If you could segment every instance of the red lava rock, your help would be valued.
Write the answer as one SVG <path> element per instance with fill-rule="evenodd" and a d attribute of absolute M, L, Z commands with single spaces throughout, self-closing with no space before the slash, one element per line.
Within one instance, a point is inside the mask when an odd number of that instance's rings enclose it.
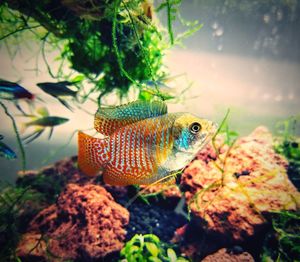
<path fill-rule="evenodd" d="M 220 250 L 213 254 L 209 255 L 202 260 L 200 261 L 205 262 L 253 262 L 255 261 L 253 257 L 248 253 L 247 252 L 243 252 L 240 254 L 235 254 L 232 252 L 231 252 L 224 248 L 220 249 Z"/>
<path fill-rule="evenodd" d="M 222 149 L 218 158 L 212 156 L 212 146 L 208 146 L 186 169 L 182 175 L 181 184 L 194 221 L 201 225 L 208 234 L 212 234 L 227 244 L 247 240 L 263 230 L 266 224 L 265 214 L 272 211 L 287 210 L 296 210 L 300 205 L 300 194 L 287 177 L 287 161 L 280 155 L 276 154 L 273 148 L 273 144 L 272 136 L 267 129 L 263 127 L 259 127 L 249 136 L 238 139 L 232 148 Z M 223 176 L 220 168 L 224 169 Z"/>
<path fill-rule="evenodd" d="M 18 251 L 18 256 L 27 258 L 32 256 L 46 258 L 50 253 L 53 257 L 52 262 L 56 256 L 61 259 L 79 259 L 86 258 L 93 259 L 102 258 L 113 252 L 118 251 L 122 248 L 126 233 L 124 227 L 129 223 L 129 212 L 124 208 L 115 202 L 111 195 L 103 187 L 96 185 L 89 185 L 79 186 L 75 184 L 69 184 L 59 197 L 57 203 L 48 207 L 39 213 L 31 222 L 27 232 L 22 238 L 19 244 Z"/>
<path fill-rule="evenodd" d="M 142 195 L 155 194 L 161 194 L 165 197 L 167 198 L 171 198 L 180 199 L 182 195 L 182 194 L 179 188 L 176 184 L 159 184 L 155 185 L 142 185 L 141 188 Z"/>
<path fill-rule="evenodd" d="M 25 183 L 28 184 L 32 184 L 36 178 L 38 176 L 42 175 L 46 177 L 51 177 L 51 179 L 55 179 L 57 182 L 58 180 L 61 185 L 65 185 L 69 183 L 84 184 L 88 184 L 95 181 L 98 177 L 91 178 L 85 175 L 78 170 L 77 165 L 77 156 L 66 158 L 51 165 L 44 167 L 37 171 L 28 170 L 24 174 L 21 170 L 18 174 L 18 177 L 16 183 L 19 184 Z"/>

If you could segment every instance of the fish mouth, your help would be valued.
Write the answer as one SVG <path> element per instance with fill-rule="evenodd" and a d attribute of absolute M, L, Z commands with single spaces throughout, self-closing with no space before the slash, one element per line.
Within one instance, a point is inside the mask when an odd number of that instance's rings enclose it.
<path fill-rule="evenodd" d="M 212 136 L 214 136 L 217 132 L 219 127 L 217 123 L 213 122 L 211 122 L 211 124 L 212 130 L 211 130 L 209 135 Z"/>
<path fill-rule="evenodd" d="M 200 145 L 199 148 L 198 152 L 197 153 L 197 154 L 208 144 L 210 140 L 213 136 L 213 133 L 211 133 L 208 135 L 207 136 Z"/>

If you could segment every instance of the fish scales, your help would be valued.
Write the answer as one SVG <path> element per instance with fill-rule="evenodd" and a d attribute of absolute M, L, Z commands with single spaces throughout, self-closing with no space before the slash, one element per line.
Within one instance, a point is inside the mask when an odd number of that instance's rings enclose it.
<path fill-rule="evenodd" d="M 167 113 L 166 105 L 162 102 L 147 102 L 137 101 L 122 106 L 99 109 L 95 116 L 95 127 L 97 131 L 107 136 L 105 139 L 93 138 L 80 132 L 78 136 L 79 151 L 78 162 L 80 169 L 88 175 L 95 176 L 101 167 L 103 170 L 104 182 L 114 185 L 149 184 L 154 182 L 186 166 L 209 140 L 216 130 L 216 126 L 213 122 L 200 118 L 188 113 Z"/>
<path fill-rule="evenodd" d="M 125 176 L 131 180 L 138 179 L 142 180 L 145 179 L 157 171 L 158 165 L 166 160 L 168 151 L 167 140 L 168 133 L 170 133 L 170 128 L 166 133 L 163 129 L 168 117 L 161 118 L 157 118 L 144 120 L 142 124 L 135 126 L 130 125 L 123 128 L 113 134 L 110 138 L 111 149 L 117 144 L 117 150 L 111 152 L 111 161 L 108 160 L 109 170 L 112 170 L 113 178 Z M 153 133 L 159 133 L 160 135 L 158 139 L 153 139 Z M 122 159 L 128 159 L 123 166 Z M 156 145 L 152 143 L 156 141 Z M 113 159 L 117 159 L 117 161 L 113 161 Z"/>
<path fill-rule="evenodd" d="M 100 133 L 105 135 L 109 135 L 119 128 L 144 119 L 159 116 L 167 113 L 167 109 L 166 104 L 155 101 L 149 104 L 142 101 L 136 101 L 128 104 L 115 107 L 99 108 L 95 116 L 94 125 L 96 130 Z"/>

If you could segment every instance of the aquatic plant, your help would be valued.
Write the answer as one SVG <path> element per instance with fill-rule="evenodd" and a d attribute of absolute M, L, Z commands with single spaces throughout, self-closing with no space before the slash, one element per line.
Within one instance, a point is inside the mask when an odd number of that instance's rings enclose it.
<path fill-rule="evenodd" d="M 44 174 L 42 172 L 37 174 L 36 173 L 33 177 L 27 176 L 23 177 L 17 181 L 17 186 L 21 188 L 30 188 L 35 191 L 39 193 L 47 202 L 49 204 L 51 204 L 55 202 L 58 196 L 61 192 L 63 190 L 66 179 L 64 176 L 58 176 L 55 174 L 48 175 Z"/>
<path fill-rule="evenodd" d="M 278 136 L 275 138 L 274 145 L 275 151 L 280 154 L 284 155 L 287 159 L 289 163 L 288 169 L 288 173 L 289 177 L 299 191 L 300 187 L 300 141 L 296 134 L 297 130 L 297 125 L 299 125 L 299 116 L 297 117 L 291 117 L 288 119 L 278 122 L 276 126 Z"/>
<path fill-rule="evenodd" d="M 19 131 L 15 120 L 13 116 L 12 115 L 8 110 L 8 109 L 5 105 L 5 104 L 0 101 L 0 104 L 3 109 L 5 113 L 11 120 L 16 137 L 19 148 L 21 154 L 22 164 L 22 168 L 23 172 L 25 171 L 26 167 L 26 155 L 24 147 L 22 141 L 20 137 Z"/>
<path fill-rule="evenodd" d="M 300 258 L 300 215 L 299 210 L 295 212 L 284 211 L 271 213 L 271 229 L 265 237 L 263 252 L 261 256 L 262 261 L 298 261 Z M 278 122 L 276 125 L 276 130 L 277 136 L 274 141 L 274 148 L 276 152 L 285 156 L 289 162 L 288 173 L 290 179 L 299 190 L 300 186 L 299 180 L 300 172 L 300 154 L 299 139 L 296 134 L 299 117 L 289 117 L 291 118 Z"/>
<path fill-rule="evenodd" d="M 295 212 L 283 211 L 281 212 L 275 212 L 271 214 L 271 231 L 267 235 L 265 241 L 261 258 L 263 262 L 272 261 L 300 261 L 300 211 Z"/>
<path fill-rule="evenodd" d="M 220 164 L 215 161 L 214 160 L 214 164 L 221 174 L 221 178 L 210 185 L 195 193 L 191 200 L 189 201 L 188 206 L 188 218 L 190 219 L 191 208 L 190 207 L 194 202 L 199 210 L 204 207 L 200 206 L 198 202 L 200 196 L 202 200 L 204 194 L 212 190 L 217 190 L 221 189 L 224 185 L 224 178 L 226 163 L 227 158 L 237 139 L 239 135 L 236 131 L 230 130 L 228 122 L 228 118 L 230 113 L 230 109 L 228 109 L 222 121 L 221 122 L 217 131 L 212 138 L 212 146 L 215 153 L 216 157 Z M 220 158 L 220 149 L 225 145 L 229 146 L 227 152 L 224 158 Z M 217 136 L 223 137 L 223 141 L 221 144 L 217 143 Z M 211 200 L 206 206 L 210 204 L 213 200 Z"/>
<path fill-rule="evenodd" d="M 88 101 L 101 104 L 104 97 L 111 93 L 115 94 L 121 99 L 127 96 L 129 89 L 135 89 L 139 99 L 149 100 L 157 97 L 163 100 L 176 98 L 175 96 L 161 91 L 158 82 L 169 74 L 163 64 L 164 52 L 174 44 L 180 44 L 182 40 L 200 29 L 202 25 L 195 21 L 190 23 L 182 19 L 179 12 L 180 0 L 171 0 L 163 1 L 156 10 L 157 12 L 167 7 L 168 15 L 168 32 L 172 37 L 171 45 L 166 38 L 166 32 L 154 16 L 154 7 L 152 3 L 145 0 L 133 0 L 129 1 L 117 0 L 78 1 L 74 0 L 56 1 L 4 1 L 0 3 L 0 47 L 5 48 L 13 61 L 22 47 L 36 43 L 39 47 L 36 55 L 36 66 L 34 70 L 38 76 L 40 71 L 38 60 L 41 55 L 49 75 L 57 82 L 51 84 L 72 83 L 74 96 L 71 101 L 75 108 L 85 111 L 81 105 Z M 14 124 L 14 129 L 20 151 L 23 172 L 26 168 L 26 157 L 22 141 L 13 115 L 9 113 L 5 104 L 0 101 L 7 115 L 10 114 Z M 172 24 L 177 16 L 187 28 L 186 32 L 176 35 L 173 31 Z M 68 101 L 56 96 L 60 103 L 72 110 Z M 55 59 L 50 58 L 55 53 Z M 148 84 L 149 79 L 153 85 Z M 28 114 L 22 109 L 23 114 Z M 40 99 L 37 97 L 31 100 Z"/>
<path fill-rule="evenodd" d="M 1 187 L 0 200 L 0 243 L 1 247 L 0 254 L 1 261 L 18 261 L 16 254 L 16 247 L 20 239 L 22 231 L 34 213 L 35 214 L 38 210 L 40 205 L 43 200 L 42 196 L 38 193 L 32 190 L 28 186 L 27 188 L 8 186 L 10 185 L 6 185 Z"/>
<path fill-rule="evenodd" d="M 158 262 L 167 261 L 173 262 L 178 261 L 188 261 L 186 258 L 179 256 L 179 258 L 173 248 L 169 247 L 164 243 L 160 241 L 160 240 L 156 235 L 150 234 L 145 235 L 135 235 L 131 240 L 127 242 L 123 248 L 120 253 L 121 259 L 120 261 L 135 261 L 139 262 L 148 261 Z"/>
<path fill-rule="evenodd" d="M 154 18 L 154 7 L 150 2 L 140 0 L 124 1 L 120 0 L 108 1 L 74 1 L 51 2 L 43 1 L 26 2 L 3 1 L 0 7 L 2 34 L 0 38 L 0 44 L 5 44 L 11 54 L 19 51 L 7 43 L 13 42 L 18 45 L 29 35 L 41 43 L 41 53 L 50 75 L 55 79 L 72 81 L 76 80 L 84 102 L 92 93 L 98 93 L 98 100 L 115 89 L 121 97 L 125 95 L 132 84 L 138 86 L 141 90 L 149 87 L 142 85 L 142 81 L 151 80 L 155 83 L 159 78 L 164 77 L 167 73 L 163 67 L 163 60 L 164 52 L 169 46 L 164 37 L 164 30 Z M 180 1 L 172 1 L 168 0 L 160 5 L 156 11 L 162 10 L 165 5 L 168 5 L 169 21 L 169 32 L 172 36 L 172 45 L 175 39 L 183 39 L 180 35 L 175 38 L 171 25 L 178 12 Z M 57 72 L 53 72 L 47 57 L 47 52 L 57 49 L 60 53 L 55 60 L 61 62 Z M 196 21 L 192 23 L 187 23 L 188 29 L 183 35 L 188 36 L 201 28 Z M 83 83 L 86 79 L 95 86 L 85 91 Z M 63 67 L 65 64 L 80 73 L 72 72 L 64 73 Z M 159 89 L 156 85 L 155 95 L 159 95 Z"/>
<path fill-rule="evenodd" d="M 56 201 L 57 197 L 63 188 L 64 176 L 59 176 L 59 180 L 56 175 L 47 175 L 42 172 L 40 173 L 34 173 L 33 176 L 26 175 L 17 181 L 17 185 L 9 185 L 2 183 L 0 189 L 0 242 L 1 248 L 0 255 L 1 261 L 19 261 L 16 255 L 16 248 L 21 238 L 21 235 L 27 227 L 32 218 L 45 206 L 53 203 Z M 43 240 L 47 239 L 43 236 Z"/>

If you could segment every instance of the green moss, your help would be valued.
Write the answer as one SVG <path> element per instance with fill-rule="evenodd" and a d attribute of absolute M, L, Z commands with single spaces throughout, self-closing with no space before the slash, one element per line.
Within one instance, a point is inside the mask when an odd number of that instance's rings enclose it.
<path fill-rule="evenodd" d="M 51 204 L 55 202 L 58 196 L 63 189 L 66 181 L 66 178 L 62 175 L 58 175 L 52 174 L 48 175 L 41 173 L 40 173 L 33 176 L 23 177 L 18 179 L 17 184 L 18 187 L 23 188 L 29 188 L 39 193 L 48 204 Z"/>
<path fill-rule="evenodd" d="M 283 212 L 272 213 L 272 229 L 269 233 L 266 238 L 264 247 L 264 251 L 262 255 L 262 261 L 299 261 L 300 259 L 300 211 L 295 212 L 281 211 Z"/>
<path fill-rule="evenodd" d="M 29 222 L 33 215 L 37 213 L 43 201 L 43 197 L 35 191 L 29 188 L 24 188 L 8 186 L 4 186 L 1 190 L 0 195 L 0 244 L 1 248 L 0 251 L 0 257 L 1 261 L 18 261 L 16 253 L 16 248 L 20 238 L 22 232 Z"/>
<path fill-rule="evenodd" d="M 299 191 L 300 189 L 300 140 L 297 134 L 299 126 L 299 117 L 291 117 L 288 119 L 277 123 L 277 135 L 278 135 L 275 139 L 274 144 L 274 148 L 276 152 L 285 156 L 289 163 L 288 169 L 288 173 L 289 177 Z"/>
<path fill-rule="evenodd" d="M 35 31 L 31 27 L 35 25 L 43 26 L 47 31 L 35 32 L 40 42 L 47 41 L 53 48 L 62 50 L 59 60 L 67 59 L 70 63 L 72 69 L 84 74 L 87 79 L 95 79 L 95 76 L 104 75 L 98 80 L 92 80 L 96 87 L 94 91 L 106 94 L 114 90 L 119 90 L 121 96 L 127 93 L 133 82 L 138 83 L 150 79 L 154 80 L 162 76 L 162 57 L 167 46 L 164 44 L 158 29 L 147 16 L 143 9 L 144 1 L 134 0 L 127 3 L 117 0 L 112 1 L 97 1 L 97 14 L 87 6 L 82 8 L 80 1 L 71 1 L 69 7 L 57 1 L 24 1 L 17 4 L 9 1 L 3 1 L 0 12 L 3 16 L 2 20 L 3 32 L 9 32 L 0 38 L 4 40 L 9 33 L 18 33 L 18 29 Z M 58 74 L 51 73 L 52 77 L 69 78 L 59 70 Z M 118 54 L 113 47 L 113 39 L 117 42 Z M 120 63 L 130 77 L 123 73 Z M 118 12 L 114 15 L 114 6 Z M 19 11 L 14 13 L 9 8 Z M 115 33 L 115 40 L 113 38 L 113 33 Z M 115 22 L 115 32 L 113 28 Z"/>

